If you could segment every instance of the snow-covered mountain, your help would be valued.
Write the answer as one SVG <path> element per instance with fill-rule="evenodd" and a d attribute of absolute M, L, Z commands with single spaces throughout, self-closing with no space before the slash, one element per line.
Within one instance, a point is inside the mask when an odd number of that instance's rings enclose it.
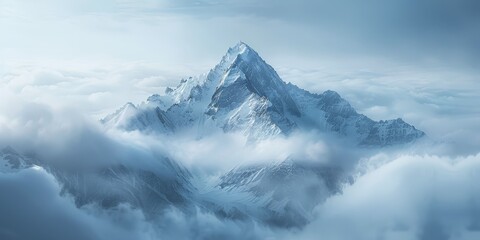
<path fill-rule="evenodd" d="M 224 131 L 240 131 L 252 139 L 262 139 L 281 134 L 288 134 L 297 129 L 308 130 L 314 129 L 337 134 L 355 142 L 360 145 L 379 146 L 408 143 L 424 136 L 423 132 L 399 119 L 378 122 L 356 112 L 352 106 L 335 91 L 327 91 L 321 94 L 314 94 L 283 81 L 272 67 L 265 62 L 254 50 L 245 43 L 241 42 L 229 50 L 219 63 L 208 74 L 181 80 L 176 88 L 167 88 L 163 95 L 154 94 L 143 103 L 136 106 L 128 103 L 116 112 L 101 121 L 108 127 L 114 127 L 129 131 L 136 130 L 153 133 L 169 134 L 188 129 L 198 129 L 200 137 L 218 127 Z"/>
<path fill-rule="evenodd" d="M 244 208 L 248 214 L 258 219 L 271 225 L 283 227 L 301 227 L 308 223 L 313 217 L 312 213 L 315 206 L 324 201 L 329 197 L 342 191 L 342 184 L 346 183 L 350 183 L 350 179 L 339 167 L 299 161 L 294 159 L 289 158 L 278 163 L 240 166 L 221 176 L 215 187 L 218 191 L 222 191 L 229 195 L 235 196 L 243 194 L 243 197 L 234 201 L 244 204 L 251 207 L 257 207 L 252 210 L 248 208 Z"/>
<path fill-rule="evenodd" d="M 374 146 L 378 147 L 409 143 L 424 136 L 423 132 L 399 119 L 383 121 L 374 121 L 359 113 L 335 91 L 326 91 L 320 94 L 311 93 L 292 84 L 283 82 L 273 68 L 245 43 L 239 43 L 228 51 L 221 61 L 208 74 L 182 80 L 176 88 L 167 88 L 163 95 L 155 94 L 149 97 L 146 102 L 136 105 L 128 103 L 117 111 L 101 120 L 105 127 L 129 131 L 138 131 L 155 136 L 159 134 L 174 135 L 187 131 L 201 137 L 216 130 L 244 133 L 254 143 L 278 135 L 288 135 L 297 130 L 306 131 L 314 130 L 335 135 L 348 147 Z M 192 213 L 198 209 L 210 212 L 221 218 L 242 220 L 253 219 L 259 222 L 280 227 L 302 227 L 310 221 L 313 208 L 334 194 L 341 193 L 342 185 L 352 182 L 350 174 L 341 164 L 310 161 L 288 157 L 279 161 L 240 165 L 210 180 L 193 174 L 174 159 L 161 155 L 154 155 L 151 165 L 141 167 L 139 157 L 124 157 L 122 161 L 110 161 L 87 168 L 66 167 L 47 160 L 24 156 L 8 146 L 0 152 L 0 171 L 11 172 L 34 166 L 42 167 L 56 178 L 61 185 L 63 192 L 72 195 L 79 206 L 94 203 L 107 208 L 126 203 L 143 211 L 147 218 L 154 218 L 171 206 L 187 213 Z M 118 158 L 113 153 L 109 158 Z"/>
<path fill-rule="evenodd" d="M 155 94 L 149 97 L 146 102 L 136 105 L 129 103 L 116 112 L 101 120 L 107 128 L 117 128 L 128 131 L 136 130 L 149 134 L 176 134 L 186 130 L 201 137 L 220 129 L 225 132 L 241 132 L 252 140 L 258 141 L 278 135 L 288 135 L 297 130 L 308 131 L 313 130 L 334 135 L 343 140 L 346 146 L 368 146 L 379 147 L 409 143 L 424 136 L 424 133 L 400 119 L 381 121 L 374 121 L 364 115 L 360 114 L 344 99 L 335 91 L 326 91 L 320 94 L 311 93 L 281 79 L 274 69 L 263 60 L 254 49 L 241 42 L 229 50 L 219 63 L 208 74 L 181 80 L 176 88 L 167 88 L 163 95 Z M 333 194 L 341 192 L 341 185 L 351 183 L 349 173 L 344 169 L 334 164 L 328 165 L 289 158 L 282 161 L 259 164 L 241 165 L 227 172 L 215 181 L 199 186 L 197 194 L 196 204 L 223 217 L 237 219 L 252 217 L 262 222 L 281 227 L 301 227 L 310 221 L 313 208 Z"/>

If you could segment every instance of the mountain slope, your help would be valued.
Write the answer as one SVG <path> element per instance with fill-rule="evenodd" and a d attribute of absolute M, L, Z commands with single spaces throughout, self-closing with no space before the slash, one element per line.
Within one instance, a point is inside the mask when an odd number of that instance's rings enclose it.
<path fill-rule="evenodd" d="M 169 133 L 189 129 L 202 129 L 201 135 L 213 128 L 225 131 L 240 131 L 252 139 L 261 139 L 280 134 L 288 134 L 297 129 L 307 130 L 316 129 L 322 131 L 335 133 L 361 145 L 382 146 L 411 142 L 424 136 L 423 132 L 399 119 L 376 122 L 361 114 L 357 113 L 353 107 L 337 93 L 333 91 L 327 91 L 321 94 L 314 94 L 282 81 L 273 68 L 269 65 L 249 46 L 242 42 L 230 48 L 219 64 L 214 67 L 208 74 L 193 78 L 183 79 L 175 89 L 167 88 L 164 95 L 153 94 L 145 103 L 136 106 L 128 104 L 118 111 L 102 120 L 105 126 L 119 128 L 129 131 L 136 130 L 159 133 Z"/>
<path fill-rule="evenodd" d="M 149 169 L 131 164 L 113 163 L 106 165 L 101 164 L 86 168 L 74 168 L 64 165 L 43 160 L 27 157 L 17 152 L 12 147 L 5 147 L 0 152 L 0 172 L 14 172 L 31 167 L 41 167 L 54 176 L 62 187 L 62 193 L 67 193 L 74 197 L 75 203 L 79 206 L 94 203 L 107 209 L 118 205 L 127 203 L 143 212 L 148 219 L 154 218 L 161 214 L 165 209 L 173 207 L 185 212 L 195 211 L 194 207 L 196 190 L 191 183 L 192 176 L 189 171 L 170 159 L 160 157 L 154 166 Z M 133 164 L 139 159 L 131 159 Z"/>
<path fill-rule="evenodd" d="M 176 88 L 168 88 L 163 95 L 153 94 L 146 102 L 136 106 L 131 105 L 129 111 L 121 110 L 103 120 L 106 127 L 117 127 L 128 131 L 137 130 L 148 133 L 175 134 L 184 131 L 192 132 L 201 137 L 220 129 L 225 132 L 241 132 L 250 139 L 257 141 L 282 134 L 287 135 L 297 130 L 331 133 L 344 140 L 343 147 L 364 146 L 381 147 L 385 146 L 410 143 L 424 136 L 423 132 L 399 119 L 383 121 L 375 121 L 359 113 L 344 99 L 338 93 L 329 90 L 319 94 L 311 93 L 281 79 L 272 67 L 265 62 L 254 50 L 244 43 L 240 43 L 228 50 L 225 56 L 208 74 L 193 78 L 183 79 Z M 288 158 L 278 163 L 268 163 L 239 166 L 224 174 L 213 183 L 205 184 L 199 192 L 198 204 L 222 217 L 237 219 L 243 219 L 249 216 L 266 223 L 283 227 L 302 227 L 311 219 L 310 213 L 315 206 L 332 195 L 341 192 L 341 184 L 348 184 L 350 180 L 348 170 L 338 166 L 307 162 L 301 160 Z"/>
<path fill-rule="evenodd" d="M 244 204 L 258 207 L 248 213 L 262 221 L 272 225 L 284 227 L 301 227 L 308 223 L 312 218 L 313 208 L 334 194 L 341 193 L 341 185 L 349 180 L 344 174 L 341 169 L 337 167 L 304 162 L 288 158 L 284 161 L 273 164 L 254 165 L 246 166 L 240 166 L 221 176 L 216 186 L 218 190 L 223 191 L 231 195 L 236 195 L 243 194 L 249 196 L 242 200 Z"/>

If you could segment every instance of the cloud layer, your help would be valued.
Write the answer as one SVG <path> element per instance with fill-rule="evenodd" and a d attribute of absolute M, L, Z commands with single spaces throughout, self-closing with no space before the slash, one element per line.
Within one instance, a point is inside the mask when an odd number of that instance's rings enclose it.
<path fill-rule="evenodd" d="M 148 239 L 149 232 L 154 232 L 144 220 L 142 214 L 127 207 L 121 207 L 116 211 L 99 213 L 92 205 L 81 209 L 77 208 L 71 198 L 67 196 L 60 196 L 60 187 L 54 178 L 39 166 L 14 173 L 0 173 L 0 190 L 4 193 L 0 201 L 0 209 L 2 213 L 0 220 L 0 238 L 5 239 L 88 239 Z"/>
<path fill-rule="evenodd" d="M 76 206 L 74 197 L 62 191 L 63 185 L 46 169 L 35 167 L 12 173 L 0 172 L 0 239 L 319 239 L 476 239 L 480 239 L 480 154 L 480 113 L 477 105 L 480 95 L 478 76 L 480 25 L 478 0 L 383 1 L 371 0 L 360 3 L 350 1 L 204 0 L 199 1 L 147 0 L 68 1 L 50 0 L 44 2 L 3 0 L 0 11 L 0 148 L 8 145 L 60 168 L 85 169 L 121 164 L 138 169 L 151 170 L 167 179 L 171 174 L 159 159 L 167 155 L 199 176 L 212 179 L 241 164 L 275 162 L 290 156 L 325 165 L 339 165 L 355 175 L 355 182 L 344 186 L 341 193 L 316 206 L 312 222 L 303 228 L 286 230 L 263 225 L 253 220 L 227 220 L 196 206 L 189 213 L 173 208 L 166 208 L 153 220 L 126 203 L 107 210 L 95 204 Z M 318 133 L 301 133 L 248 145 L 244 136 L 218 133 L 207 138 L 142 136 L 138 133 L 105 132 L 97 120 L 129 101 L 139 103 L 151 94 L 160 93 L 168 86 L 175 86 L 181 78 L 206 72 L 217 63 L 228 47 L 241 40 L 248 42 L 277 70 L 283 79 L 315 93 L 336 90 L 360 112 L 376 120 L 400 117 L 427 133 L 430 142 L 402 149 L 385 148 L 372 157 L 373 150 L 358 150 L 345 147 L 330 136 Z"/>
<path fill-rule="evenodd" d="M 479 226 L 480 192 L 476 183 L 479 179 L 480 155 L 457 158 L 430 156 L 407 155 L 392 159 L 386 155 L 375 157 L 364 163 L 370 169 L 357 179 L 355 184 L 345 188 L 343 194 L 329 199 L 325 204 L 318 206 L 317 211 L 318 218 L 312 223 L 300 234 L 300 238 L 315 239 L 320 236 L 330 239 L 420 239 L 424 240 L 433 239 L 477 239 L 480 235 Z"/>

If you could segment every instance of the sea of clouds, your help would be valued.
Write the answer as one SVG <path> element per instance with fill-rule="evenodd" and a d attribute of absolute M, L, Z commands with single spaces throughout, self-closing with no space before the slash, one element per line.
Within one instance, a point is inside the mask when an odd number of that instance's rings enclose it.
<path fill-rule="evenodd" d="M 16 172 L 0 173 L 0 224 L 0 237 L 7 239 L 243 239 L 380 239 L 478 239 L 480 235 L 480 192 L 478 188 L 480 161 L 478 130 L 480 114 L 475 106 L 479 87 L 472 77 L 453 72 L 446 75 L 435 72 L 420 74 L 418 70 L 382 72 L 355 72 L 340 74 L 288 69 L 279 71 L 281 76 L 313 92 L 330 89 L 338 91 L 362 113 L 377 119 L 401 117 L 426 132 L 429 141 L 401 148 L 387 148 L 378 150 L 344 149 L 338 139 L 321 133 L 309 132 L 249 144 L 242 135 L 217 133 L 203 138 L 196 138 L 186 135 L 172 137 L 146 136 L 136 132 L 127 133 L 105 130 L 97 121 L 103 113 L 120 106 L 127 100 L 137 101 L 172 84 L 172 80 L 163 80 L 161 71 L 144 71 L 145 67 L 133 64 L 131 68 L 119 70 L 56 70 L 27 66 L 12 69 L 3 75 L 0 82 L 2 101 L 0 105 L 0 146 L 11 146 L 22 153 L 30 153 L 52 164 L 77 168 L 107 165 L 118 162 L 139 168 L 154 169 L 158 167 L 158 156 L 168 156 L 199 176 L 216 177 L 241 164 L 277 162 L 291 156 L 322 164 L 340 165 L 350 171 L 354 177 L 354 183 L 345 185 L 341 194 L 332 196 L 315 208 L 312 221 L 303 228 L 285 229 L 267 226 L 252 220 L 243 221 L 223 219 L 198 208 L 192 216 L 173 208 L 154 219 L 146 219 L 142 212 L 126 204 L 107 209 L 91 204 L 79 207 L 75 203 L 73 197 L 61 191 L 62 185 L 46 169 L 35 167 Z M 128 91 L 124 84 L 153 80 L 158 88 L 149 89 L 149 85 L 135 84 Z M 445 79 L 453 76 L 459 79 L 454 85 Z M 168 174 L 158 170 L 157 174 Z"/>

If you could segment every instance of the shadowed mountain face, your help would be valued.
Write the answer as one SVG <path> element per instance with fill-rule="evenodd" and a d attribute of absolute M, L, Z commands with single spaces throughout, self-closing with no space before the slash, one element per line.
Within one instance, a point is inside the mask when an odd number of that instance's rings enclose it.
<path fill-rule="evenodd" d="M 376 122 L 361 114 L 357 113 L 350 104 L 334 91 L 327 91 L 321 94 L 314 94 L 283 81 L 271 66 L 266 63 L 254 50 L 244 43 L 240 43 L 230 49 L 220 62 L 208 74 L 193 78 L 183 79 L 175 89 L 168 88 L 163 95 L 154 94 L 145 102 L 137 106 L 129 103 L 101 121 L 108 127 L 114 127 L 129 131 L 136 130 L 148 133 L 171 134 L 185 130 L 201 129 L 198 135 L 203 136 L 211 130 L 222 129 L 226 132 L 239 131 L 254 140 L 264 139 L 281 134 L 287 135 L 296 130 L 315 130 L 339 135 L 359 145 L 380 146 L 408 143 L 424 136 L 423 132 L 399 119 Z"/>

